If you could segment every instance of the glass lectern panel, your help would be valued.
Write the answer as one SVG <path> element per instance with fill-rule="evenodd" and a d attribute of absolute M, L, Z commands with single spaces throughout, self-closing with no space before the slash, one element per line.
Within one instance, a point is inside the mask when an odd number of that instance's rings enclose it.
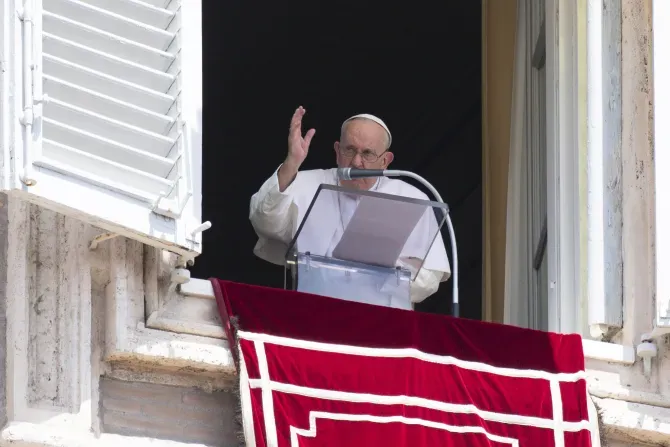
<path fill-rule="evenodd" d="M 346 300 L 408 310 L 412 309 L 410 295 L 411 273 L 408 269 L 378 267 L 326 258 L 307 254 L 297 254 L 293 277 L 296 290 L 304 292 Z"/>
<path fill-rule="evenodd" d="M 435 241 L 445 220 L 446 204 L 372 191 L 359 191 L 332 185 L 320 185 L 287 251 L 287 262 L 294 263 L 297 255 L 301 254 L 377 267 L 394 269 L 398 267 L 409 270 L 413 280 L 425 261 L 429 265 L 432 257 L 439 257 L 444 248 L 442 239 Z"/>

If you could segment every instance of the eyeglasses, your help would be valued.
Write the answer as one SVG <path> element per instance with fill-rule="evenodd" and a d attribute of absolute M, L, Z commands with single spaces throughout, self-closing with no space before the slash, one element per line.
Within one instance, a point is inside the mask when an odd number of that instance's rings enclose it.
<path fill-rule="evenodd" d="M 340 147 L 340 154 L 344 157 L 349 159 L 355 157 L 358 153 L 364 161 L 371 163 L 376 162 L 380 157 L 386 153 L 388 149 L 378 155 L 373 151 L 368 149 L 364 150 L 360 153 L 353 148 L 349 147 Z"/>

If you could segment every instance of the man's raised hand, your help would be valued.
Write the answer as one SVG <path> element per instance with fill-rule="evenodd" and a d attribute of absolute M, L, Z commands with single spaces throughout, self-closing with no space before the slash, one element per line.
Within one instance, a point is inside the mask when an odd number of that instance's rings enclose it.
<path fill-rule="evenodd" d="M 307 156 L 311 141 L 315 133 L 315 129 L 309 129 L 303 138 L 302 131 L 302 119 L 306 112 L 306 111 L 301 105 L 295 111 L 291 120 L 288 141 L 288 154 L 286 162 L 287 163 L 297 170 L 304 161 Z"/>
<path fill-rule="evenodd" d="M 302 118 L 305 114 L 305 110 L 301 105 L 294 113 L 290 126 L 288 140 L 288 155 L 278 172 L 278 176 L 279 190 L 283 192 L 293 181 L 296 176 L 301 165 L 307 156 L 311 141 L 315 133 L 315 129 L 310 129 L 303 138 L 302 133 Z"/>

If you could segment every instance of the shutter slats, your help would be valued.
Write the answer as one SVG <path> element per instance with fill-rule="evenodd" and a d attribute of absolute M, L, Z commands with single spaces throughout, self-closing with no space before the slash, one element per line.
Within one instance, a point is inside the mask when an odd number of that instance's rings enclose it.
<path fill-rule="evenodd" d="M 175 76 L 138 64 L 72 41 L 44 32 L 43 39 L 43 49 L 44 53 L 66 60 L 75 60 L 82 61 L 82 65 L 132 83 L 164 93 L 168 92 L 175 80 Z"/>
<path fill-rule="evenodd" d="M 45 115 L 50 116 L 58 116 L 60 121 L 64 124 L 85 129 L 102 137 L 127 145 L 136 145 L 147 148 L 155 155 L 166 156 L 176 143 L 175 139 L 115 120 L 106 117 L 56 99 L 51 99 L 45 106 Z"/>
<path fill-rule="evenodd" d="M 85 23 L 99 30 L 123 36 L 132 41 L 140 43 L 159 50 L 166 50 L 175 37 L 173 33 L 133 20 L 125 16 L 108 11 L 82 2 L 78 0 L 49 0 L 44 2 L 45 11 L 54 12 L 78 22 Z"/>
<path fill-rule="evenodd" d="M 46 139 L 43 142 L 43 157 L 36 165 L 43 167 L 59 167 L 63 169 L 67 166 L 81 173 L 79 177 L 84 177 L 83 173 L 98 177 L 97 183 L 103 183 L 103 179 L 113 177 L 124 183 L 127 188 L 122 190 L 145 200 L 151 200 L 162 192 L 168 192 L 171 188 L 172 182 L 160 177 L 145 173 L 122 164 L 116 163 L 50 140 Z M 65 161 L 60 162 L 55 160 Z"/>
<path fill-rule="evenodd" d="M 143 65 L 158 70 L 165 71 L 171 66 L 175 59 L 175 55 L 168 52 L 156 49 L 133 41 L 123 36 L 100 30 L 81 22 L 75 21 L 61 15 L 44 11 L 43 16 L 43 27 L 45 32 L 59 36 L 75 42 L 85 43 L 88 47 L 92 47 L 109 54 L 113 54 L 119 58 Z"/>
<path fill-rule="evenodd" d="M 44 53 L 43 62 L 44 72 L 61 79 L 67 79 L 76 85 L 96 91 L 101 92 L 113 91 L 118 99 L 131 104 L 142 107 L 157 113 L 167 113 L 176 99 L 172 96 L 134 84 L 125 81 L 121 79 Z"/>
<path fill-rule="evenodd" d="M 176 185 L 179 175 L 178 162 L 182 152 L 177 124 L 179 84 L 176 54 L 179 50 L 176 39 L 178 13 L 140 0 L 43 0 L 42 59 L 43 89 L 50 99 L 43 108 L 43 147 L 39 166 L 62 170 L 71 167 L 73 174 L 97 183 L 109 184 L 111 188 L 153 202 L 162 194 L 171 200 L 178 194 Z"/>
<path fill-rule="evenodd" d="M 64 80 L 52 76 L 44 75 L 45 90 L 51 98 L 60 99 L 70 104 L 92 112 L 100 114 L 114 120 L 144 128 L 148 131 L 170 136 L 176 132 L 175 123 L 175 118 L 150 111 L 119 100 L 110 96 L 77 86 Z"/>
<path fill-rule="evenodd" d="M 159 157 L 148 152 L 104 138 L 100 136 L 65 124 L 48 118 L 44 118 L 43 134 L 45 139 L 52 140 L 80 150 L 84 150 L 94 155 L 141 170 L 145 172 L 166 178 L 174 166 L 174 161 L 163 157 Z"/>
<path fill-rule="evenodd" d="M 82 2 L 108 11 L 114 13 L 120 14 L 133 20 L 158 28 L 166 30 L 175 17 L 175 13 L 162 7 L 158 7 L 143 1 L 135 0 L 116 0 L 112 1 L 106 0 L 81 0 Z"/>

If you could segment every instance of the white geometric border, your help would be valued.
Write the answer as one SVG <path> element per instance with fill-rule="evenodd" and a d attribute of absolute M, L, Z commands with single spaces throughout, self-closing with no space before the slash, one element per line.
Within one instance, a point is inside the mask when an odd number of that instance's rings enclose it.
<path fill-rule="evenodd" d="M 398 422 L 410 425 L 420 425 L 425 427 L 434 428 L 454 433 L 477 433 L 482 434 L 491 441 L 510 445 L 512 447 L 519 447 L 519 441 L 515 439 L 500 436 L 488 433 L 481 426 L 456 426 L 415 418 L 409 418 L 402 416 L 378 416 L 355 414 L 347 414 L 320 412 L 313 411 L 309 413 L 310 429 L 300 429 L 290 426 L 291 442 L 291 447 L 299 447 L 298 440 L 298 436 L 316 438 L 317 434 L 317 419 L 323 419 L 345 421 L 357 421 L 379 423 L 381 424 Z"/>
<path fill-rule="evenodd" d="M 573 382 L 588 378 L 584 370 L 573 373 L 551 373 L 539 370 L 506 368 L 493 366 L 485 363 L 461 360 L 454 357 L 426 353 L 413 348 L 372 348 L 301 340 L 265 334 L 238 331 L 237 335 L 239 340 L 258 342 L 321 352 L 336 353 L 369 357 L 402 358 L 411 358 L 437 364 L 452 365 L 468 370 L 493 374 L 508 377 L 553 380 L 560 382 Z"/>
<path fill-rule="evenodd" d="M 565 447 L 564 433 L 589 430 L 592 439 L 598 437 L 597 419 L 577 422 L 564 422 L 563 415 L 560 382 L 574 382 L 587 378 L 584 371 L 573 373 L 550 373 L 538 370 L 505 368 L 498 367 L 478 362 L 464 361 L 453 357 L 428 354 L 413 348 L 396 349 L 382 348 L 369 348 L 307 341 L 276 336 L 238 331 L 238 338 L 253 342 L 259 365 L 260 379 L 241 378 L 247 383 L 249 389 L 261 389 L 266 434 L 268 447 L 277 447 L 278 443 L 272 396 L 274 392 L 293 394 L 316 398 L 354 402 L 363 402 L 372 404 L 417 406 L 445 412 L 475 414 L 485 420 L 510 424 L 531 426 L 553 430 L 556 447 Z M 398 358 L 411 358 L 437 364 L 452 365 L 468 370 L 510 377 L 546 380 L 549 382 L 552 402 L 552 419 L 506 414 L 481 410 L 473 405 L 451 404 L 433 400 L 409 396 L 394 396 L 344 392 L 306 387 L 281 383 L 270 380 L 264 343 L 316 351 L 375 357 Z M 243 406 L 243 412 L 251 412 L 251 406 Z M 252 415 L 245 415 L 245 419 L 253 419 Z M 310 420 L 310 431 L 315 428 Z M 247 374 L 246 367 L 243 372 Z"/>
<path fill-rule="evenodd" d="M 240 365 L 240 400 L 242 411 L 242 419 L 244 436 L 247 445 L 252 446 L 256 446 L 256 441 L 254 423 L 251 400 L 251 389 L 249 385 L 249 379 L 244 356 L 240 353 L 240 357 L 239 361 Z"/>
<path fill-rule="evenodd" d="M 250 389 L 260 389 L 269 393 L 279 393 L 326 400 L 377 405 L 399 405 L 429 409 L 446 413 L 474 415 L 484 420 L 491 422 L 514 425 L 532 426 L 537 428 L 575 432 L 590 428 L 590 422 L 585 420 L 578 422 L 562 422 L 561 426 L 552 419 L 495 412 L 483 410 L 471 404 L 456 404 L 412 396 L 400 395 L 382 395 L 363 393 L 356 393 L 301 386 L 260 379 L 249 379 L 249 385 Z M 274 414 L 271 419 L 267 417 L 266 402 L 263 401 L 265 420 L 274 421 Z"/>

